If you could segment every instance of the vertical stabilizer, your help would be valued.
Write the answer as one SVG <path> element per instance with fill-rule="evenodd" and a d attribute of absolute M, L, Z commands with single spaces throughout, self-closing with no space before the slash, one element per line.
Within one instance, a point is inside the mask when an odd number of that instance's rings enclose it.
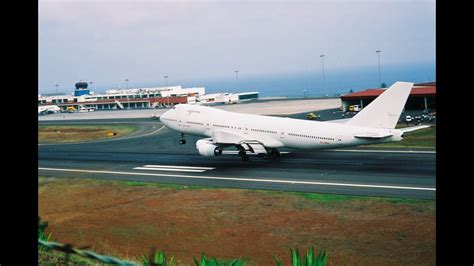
<path fill-rule="evenodd" d="M 396 125 L 410 93 L 414 83 L 406 82 L 395 82 L 390 88 L 385 91 L 367 106 L 345 124 L 356 126 L 378 128 L 393 129 Z"/>

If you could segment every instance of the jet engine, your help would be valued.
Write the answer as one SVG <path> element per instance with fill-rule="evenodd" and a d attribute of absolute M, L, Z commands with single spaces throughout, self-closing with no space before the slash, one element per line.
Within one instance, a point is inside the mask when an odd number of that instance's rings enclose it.
<path fill-rule="evenodd" d="M 198 140 L 196 143 L 196 148 L 197 148 L 200 155 L 208 157 L 217 156 L 222 154 L 222 149 L 219 147 L 215 145 L 210 141 L 205 139 L 201 139 L 203 140 Z"/>

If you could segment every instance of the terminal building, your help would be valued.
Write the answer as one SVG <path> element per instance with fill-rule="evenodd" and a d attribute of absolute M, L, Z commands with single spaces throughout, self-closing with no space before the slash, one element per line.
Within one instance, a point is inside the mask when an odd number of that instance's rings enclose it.
<path fill-rule="evenodd" d="M 405 110 L 428 111 L 436 111 L 436 82 L 429 82 L 427 83 L 419 83 L 414 85 L 405 106 Z M 350 105 L 357 105 L 361 108 L 365 107 L 377 97 L 385 91 L 385 89 L 379 88 L 369 89 L 362 91 L 346 94 L 341 96 L 341 111 L 347 112 Z"/>
<path fill-rule="evenodd" d="M 181 88 L 183 86 L 173 86 L 145 88 L 119 89 L 108 90 L 102 94 L 96 94 L 88 89 L 88 82 L 76 82 L 74 94 L 68 95 L 60 95 L 48 96 L 38 95 L 38 105 L 57 105 L 63 112 L 71 109 L 76 110 L 83 108 L 98 110 L 133 109 L 156 108 L 174 105 L 183 103 L 196 104 L 223 104 L 236 103 L 254 99 L 258 99 L 258 92 L 242 93 L 233 94 L 229 93 L 212 94 L 206 95 L 204 87 Z"/>

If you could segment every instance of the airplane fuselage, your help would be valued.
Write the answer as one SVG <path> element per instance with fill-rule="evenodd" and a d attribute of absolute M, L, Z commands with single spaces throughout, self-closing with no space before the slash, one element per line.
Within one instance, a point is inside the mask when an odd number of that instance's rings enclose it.
<path fill-rule="evenodd" d="M 181 133 L 218 139 L 218 143 L 233 143 L 239 138 L 245 141 L 257 140 L 268 148 L 278 148 L 309 149 L 313 150 L 372 144 L 397 141 L 401 140 L 402 131 L 395 129 L 375 129 L 330 122 L 325 122 L 257 115 L 230 112 L 210 107 L 182 104 L 160 116 L 161 121 L 168 127 Z M 357 137 L 368 132 L 391 136 L 383 138 Z"/>

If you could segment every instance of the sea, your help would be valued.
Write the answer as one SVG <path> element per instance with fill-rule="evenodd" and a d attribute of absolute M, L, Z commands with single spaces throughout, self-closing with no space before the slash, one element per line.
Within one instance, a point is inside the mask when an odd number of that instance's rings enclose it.
<path fill-rule="evenodd" d="M 325 68 L 324 79 L 321 69 L 317 71 L 306 71 L 287 73 L 255 74 L 246 74 L 244 69 L 239 70 L 238 77 L 232 70 L 227 77 L 210 78 L 204 77 L 184 80 L 174 77 L 173 82 L 170 86 L 179 85 L 183 87 L 205 87 L 207 94 L 229 92 L 227 93 L 250 92 L 259 92 L 259 99 L 272 98 L 296 98 L 329 97 L 337 97 L 343 94 L 374 88 L 381 88 L 381 83 L 385 83 L 388 87 L 396 81 L 404 81 L 418 83 L 431 82 L 436 81 L 436 63 L 411 63 L 409 64 L 404 64 L 381 66 L 380 75 L 380 81 L 379 76 L 378 65 L 351 68 L 337 69 Z M 134 83 L 132 87 L 158 87 L 165 86 L 163 81 L 150 83 Z M 97 93 L 102 93 L 106 90 L 120 87 L 106 86 L 101 87 L 96 87 L 91 90 Z M 45 93 L 42 95 L 49 95 Z"/>
<path fill-rule="evenodd" d="M 372 88 L 381 88 L 381 83 L 385 83 L 388 87 L 396 81 L 404 81 L 418 83 L 431 82 L 436 81 L 436 67 L 435 63 L 419 63 L 415 64 L 392 65 L 381 68 L 379 82 L 379 75 L 378 66 L 356 68 L 335 70 L 325 69 L 324 80 L 322 71 L 312 71 L 292 73 L 282 73 L 255 75 L 245 75 L 244 71 L 240 70 L 238 76 L 233 73 L 225 78 L 219 78 L 197 79 L 180 82 L 183 87 L 196 87 L 201 86 L 206 87 L 206 94 L 224 92 L 234 93 L 239 92 L 249 92 L 258 91 L 260 98 L 282 97 L 291 98 L 318 97 L 337 97 L 343 94 Z"/>

